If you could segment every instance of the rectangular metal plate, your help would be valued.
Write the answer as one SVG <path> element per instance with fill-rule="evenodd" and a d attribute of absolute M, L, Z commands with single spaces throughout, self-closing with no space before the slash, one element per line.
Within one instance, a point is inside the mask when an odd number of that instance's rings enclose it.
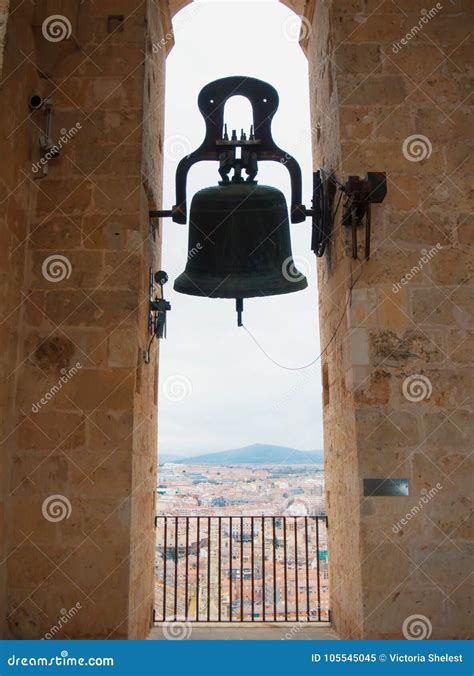
<path fill-rule="evenodd" d="M 392 497 L 409 496 L 409 484 L 408 479 L 402 478 L 398 479 L 386 478 L 386 479 L 379 478 L 375 479 L 363 479 L 363 488 L 364 496 L 388 496 Z"/>

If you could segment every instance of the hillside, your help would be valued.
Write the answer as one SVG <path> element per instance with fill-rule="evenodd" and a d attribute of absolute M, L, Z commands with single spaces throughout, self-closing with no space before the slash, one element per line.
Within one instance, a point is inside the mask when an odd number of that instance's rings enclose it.
<path fill-rule="evenodd" d="M 290 465 L 301 464 L 319 464 L 323 463 L 324 459 L 323 451 L 318 450 L 312 451 L 302 451 L 292 448 L 273 445 L 261 444 L 255 444 L 250 446 L 218 452 L 183 458 L 177 458 L 173 460 L 167 455 L 165 462 L 174 462 L 177 464 L 217 464 L 224 465 L 247 464 L 286 464 Z"/>

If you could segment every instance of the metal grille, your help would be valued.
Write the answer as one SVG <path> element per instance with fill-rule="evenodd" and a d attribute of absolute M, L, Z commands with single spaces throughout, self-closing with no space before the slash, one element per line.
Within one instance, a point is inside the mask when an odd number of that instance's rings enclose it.
<path fill-rule="evenodd" d="M 327 516 L 158 516 L 155 520 L 157 533 L 156 592 L 155 621 L 230 622 L 234 621 L 291 622 L 326 622 L 330 620 L 328 605 Z"/>

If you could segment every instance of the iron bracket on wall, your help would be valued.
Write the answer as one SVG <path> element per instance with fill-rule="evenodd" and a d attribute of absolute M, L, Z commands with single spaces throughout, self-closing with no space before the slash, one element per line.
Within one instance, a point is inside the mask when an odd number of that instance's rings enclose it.
<path fill-rule="evenodd" d="M 306 216 L 312 217 L 312 231 L 311 248 L 315 255 L 319 257 L 323 256 L 331 236 L 333 222 L 335 214 L 333 214 L 333 204 L 338 185 L 334 175 L 327 173 L 322 168 L 313 173 L 313 183 L 312 210 L 305 210 Z"/>
<path fill-rule="evenodd" d="M 366 178 L 362 179 L 357 176 L 349 176 L 344 188 L 344 192 L 346 196 L 346 201 L 344 205 L 342 224 L 351 229 L 352 239 L 352 258 L 357 259 L 358 248 L 357 233 L 357 229 L 365 220 L 365 259 L 368 260 L 370 256 L 371 218 L 371 205 L 377 203 L 382 203 L 387 193 L 386 176 L 385 172 L 368 172 Z"/>

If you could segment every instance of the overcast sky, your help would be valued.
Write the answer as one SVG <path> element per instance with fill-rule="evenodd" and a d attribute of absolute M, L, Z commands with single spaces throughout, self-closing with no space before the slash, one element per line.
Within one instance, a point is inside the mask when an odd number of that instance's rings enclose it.
<path fill-rule="evenodd" d="M 235 301 L 194 297 L 175 293 L 172 288 L 173 280 L 183 271 L 186 262 L 188 226 L 179 225 L 166 218 L 163 222 L 164 241 L 162 267 L 170 274 L 165 296 L 173 303 L 168 325 L 168 339 L 161 341 L 159 423 L 159 452 L 182 455 L 223 450 L 258 443 L 269 443 L 309 450 L 322 448 L 322 416 L 320 364 L 303 371 L 288 371 L 276 367 L 262 354 L 246 332 L 236 325 Z M 303 171 L 303 200 L 309 207 L 312 172 L 307 61 L 297 41 L 300 20 L 287 8 L 275 0 L 243 2 L 221 1 L 196 2 L 183 9 L 174 19 L 175 44 L 167 60 L 165 143 L 165 181 L 163 209 L 175 204 L 174 177 L 178 161 L 201 144 L 204 134 L 204 121 L 197 107 L 197 96 L 203 85 L 216 79 L 233 75 L 252 76 L 271 83 L 279 92 L 280 104 L 272 125 L 273 135 L 278 145 L 296 157 Z M 309 363 L 319 352 L 315 258 L 310 249 L 310 225 L 308 221 L 290 226 L 293 252 L 297 267 L 308 277 L 308 288 L 295 294 L 244 300 L 244 323 L 274 359 L 290 367 Z M 217 183 L 217 162 L 196 164 L 190 172 L 188 182 L 188 206 L 195 191 Z M 267 162 L 260 165 L 258 183 L 279 187 L 289 199 L 289 174 L 279 163 Z M 251 121 L 250 104 L 239 96 L 227 104 L 225 117 L 231 128 L 248 128 Z"/>

